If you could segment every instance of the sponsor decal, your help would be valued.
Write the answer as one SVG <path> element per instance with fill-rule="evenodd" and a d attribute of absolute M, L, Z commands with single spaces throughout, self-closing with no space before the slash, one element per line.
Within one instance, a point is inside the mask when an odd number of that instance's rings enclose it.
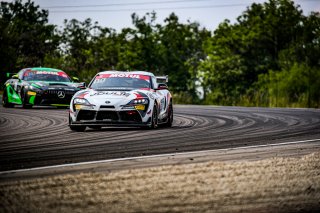
<path fill-rule="evenodd" d="M 26 71 L 24 74 L 24 76 L 35 75 L 39 75 L 43 74 L 50 75 L 56 75 L 64 77 L 67 77 L 67 74 L 65 72 L 61 71 L 57 72 L 49 71 L 42 71 L 28 70 L 30 71 Z"/>
<path fill-rule="evenodd" d="M 146 75 L 135 74 L 125 73 L 115 73 L 113 74 L 101 74 L 99 75 L 94 79 L 99 80 L 97 79 L 112 78 L 133 78 L 142 79 L 148 81 L 150 81 L 150 77 Z"/>
<path fill-rule="evenodd" d="M 92 94 L 90 94 L 90 96 L 105 95 L 121 96 L 125 96 L 126 97 L 130 96 L 130 93 L 119 91 L 102 91 L 104 92 L 100 91 L 102 92 L 96 92 Z"/>
<path fill-rule="evenodd" d="M 145 105 L 137 105 L 136 104 L 135 109 L 140 110 L 145 110 Z"/>

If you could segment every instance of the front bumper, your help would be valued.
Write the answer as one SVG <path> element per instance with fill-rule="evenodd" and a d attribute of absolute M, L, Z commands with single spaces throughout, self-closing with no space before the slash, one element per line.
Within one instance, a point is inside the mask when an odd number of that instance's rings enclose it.
<path fill-rule="evenodd" d="M 138 110 L 127 110 L 117 111 L 113 110 L 113 111 L 109 110 L 107 111 L 83 110 L 79 110 L 76 114 L 76 120 L 71 122 L 72 123 L 68 125 L 77 126 L 113 126 L 136 127 L 147 127 L 151 125 L 151 118 L 150 118 L 145 122 L 143 122 L 142 116 Z"/>
<path fill-rule="evenodd" d="M 41 93 L 31 92 L 31 91 L 26 94 L 28 94 L 28 100 L 29 104 L 38 105 L 49 106 L 69 106 L 70 104 L 70 102 L 73 96 L 77 91 L 73 91 L 61 90 L 59 91 L 63 92 L 63 98 L 60 98 L 58 95 L 59 90 L 56 90 L 52 91 L 41 91 Z M 30 94 L 35 94 L 33 95 L 29 95 Z"/>

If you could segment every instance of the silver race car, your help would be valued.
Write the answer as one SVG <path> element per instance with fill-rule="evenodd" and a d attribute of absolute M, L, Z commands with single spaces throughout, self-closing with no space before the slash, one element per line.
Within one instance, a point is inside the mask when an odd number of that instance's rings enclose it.
<path fill-rule="evenodd" d="M 160 81 L 168 82 L 168 76 L 155 77 L 151 72 L 137 71 L 131 72 L 113 71 L 105 71 L 97 74 L 89 84 L 87 89 L 77 92 L 70 101 L 69 126 L 72 131 L 84 131 L 87 127 L 95 129 L 99 129 L 104 126 L 126 126 L 152 128 L 156 128 L 160 123 L 168 127 L 172 127 L 173 117 L 172 97 L 165 83 L 160 83 Z"/>

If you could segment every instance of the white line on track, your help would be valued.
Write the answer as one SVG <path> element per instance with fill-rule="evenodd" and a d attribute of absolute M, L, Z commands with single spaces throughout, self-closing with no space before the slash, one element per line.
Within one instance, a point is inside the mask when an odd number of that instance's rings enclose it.
<path fill-rule="evenodd" d="M 232 148 L 217 149 L 211 150 L 196 151 L 190 152 L 173 153 L 167 154 L 152 155 L 146 156 L 133 157 L 123 158 L 113 159 L 103 160 L 93 161 L 74 163 L 49 166 L 31 168 L 27 169 L 23 169 L 4 171 L 0 172 L 0 175 L 4 175 L 8 174 L 24 172 L 35 171 L 39 170 L 52 169 L 65 167 L 69 167 L 85 165 L 104 163 L 108 163 L 113 162 L 131 160 L 137 160 L 149 158 L 164 157 L 180 155 L 196 154 L 200 153 L 213 152 L 226 151 L 237 150 L 255 148 L 278 146 L 297 144 L 315 142 L 319 141 L 320 143 L 320 139 L 310 139 L 312 140 L 308 140 L 289 142 L 270 144 L 247 146 Z"/>

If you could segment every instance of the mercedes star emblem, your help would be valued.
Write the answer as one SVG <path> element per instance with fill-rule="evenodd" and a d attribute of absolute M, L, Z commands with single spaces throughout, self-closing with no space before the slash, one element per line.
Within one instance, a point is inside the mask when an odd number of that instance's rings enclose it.
<path fill-rule="evenodd" d="M 62 91 L 58 91 L 58 93 L 57 94 L 59 98 L 64 98 L 65 97 L 65 93 Z"/>

